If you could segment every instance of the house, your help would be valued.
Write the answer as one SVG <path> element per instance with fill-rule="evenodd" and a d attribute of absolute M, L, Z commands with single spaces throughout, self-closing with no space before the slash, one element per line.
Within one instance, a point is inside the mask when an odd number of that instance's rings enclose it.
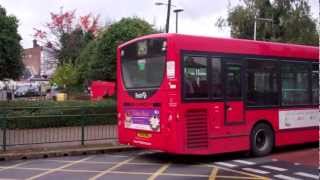
<path fill-rule="evenodd" d="M 25 70 L 22 77 L 21 76 L 21 80 L 28 80 L 32 78 L 42 78 L 46 79 L 51 77 L 57 68 L 58 62 L 54 55 L 54 50 L 49 46 L 51 45 L 45 46 L 39 46 L 36 40 L 33 40 L 33 46 L 32 48 L 24 49 L 23 54 L 23 63 L 25 67 Z"/>

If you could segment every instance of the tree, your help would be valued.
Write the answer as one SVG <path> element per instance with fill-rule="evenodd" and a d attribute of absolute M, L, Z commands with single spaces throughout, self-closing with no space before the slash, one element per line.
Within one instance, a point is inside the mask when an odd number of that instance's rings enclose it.
<path fill-rule="evenodd" d="M 62 64 L 66 62 L 75 64 L 76 59 L 77 59 L 80 54 L 81 50 L 94 38 L 92 34 L 90 33 L 84 32 L 82 29 L 78 28 L 72 31 L 73 32 L 63 34 L 60 38 L 61 49 L 58 52 L 57 56 L 59 60 L 60 64 Z"/>
<path fill-rule="evenodd" d="M 218 27 L 222 27 L 226 24 L 231 27 L 231 36 L 236 38 L 253 39 L 254 33 L 254 25 L 255 17 L 259 18 L 272 19 L 272 22 L 257 20 L 257 39 L 259 40 L 283 42 L 292 43 L 312 45 L 317 45 L 319 37 L 316 28 L 316 20 L 311 17 L 310 12 L 310 7 L 306 0 L 275 0 L 272 2 L 269 0 L 242 0 L 243 4 L 235 6 L 229 10 L 227 19 L 220 18 L 217 23 Z"/>
<path fill-rule="evenodd" d="M 52 80 L 51 78 L 51 82 L 56 84 L 60 87 L 65 87 L 63 88 L 69 89 L 78 84 L 78 72 L 76 67 L 71 63 L 64 63 L 64 64 L 58 67 L 54 74 Z"/>
<path fill-rule="evenodd" d="M 21 37 L 20 36 L 17 31 L 18 25 L 18 21 L 16 17 L 14 16 L 9 16 L 6 14 L 6 10 L 0 5 L 0 80 L 7 78 L 14 79 L 18 79 L 22 73 L 23 72 L 22 53 L 22 48 L 20 44 Z"/>
<path fill-rule="evenodd" d="M 89 44 L 80 55 L 79 60 L 84 68 L 81 70 L 83 79 L 81 80 L 107 80 L 114 81 L 116 77 L 116 52 L 117 46 L 122 43 L 140 36 L 156 32 L 151 25 L 147 22 L 143 20 L 136 17 L 131 18 L 124 18 L 117 22 L 110 25 L 106 30 L 101 33 L 96 41 Z"/>
<path fill-rule="evenodd" d="M 62 7 L 60 13 L 56 13 L 50 12 L 51 18 L 50 22 L 46 23 L 45 30 L 34 28 L 35 32 L 34 37 L 44 46 L 50 44 L 49 48 L 50 47 L 54 50 L 56 58 L 59 59 L 60 64 L 66 63 L 75 63 L 75 59 L 79 56 L 81 49 L 85 47 L 87 43 L 93 39 L 98 34 L 99 30 L 98 24 L 99 16 L 94 16 L 90 13 L 84 16 L 77 18 L 75 14 L 76 10 L 63 12 Z"/>

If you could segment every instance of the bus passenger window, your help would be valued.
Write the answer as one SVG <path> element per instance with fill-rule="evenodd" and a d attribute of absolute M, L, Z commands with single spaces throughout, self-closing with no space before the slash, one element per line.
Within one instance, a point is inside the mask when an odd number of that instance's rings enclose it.
<path fill-rule="evenodd" d="M 211 72 L 212 72 L 211 76 L 212 80 L 211 91 L 212 97 L 215 99 L 219 98 L 223 98 L 223 87 L 221 71 L 221 58 L 211 58 Z"/>
<path fill-rule="evenodd" d="M 242 97 L 241 92 L 242 87 L 241 84 L 241 64 L 232 64 L 227 63 L 226 66 L 226 97 L 229 98 L 240 98 Z"/>
<path fill-rule="evenodd" d="M 309 99 L 309 91 L 308 87 L 309 87 L 308 69 L 308 65 L 305 63 L 283 63 L 281 66 L 281 72 L 282 94 L 282 105 L 305 105 L 310 104 Z"/>
<path fill-rule="evenodd" d="M 312 97 L 313 104 L 318 105 L 319 103 L 319 64 L 315 63 L 313 64 L 312 73 L 312 93 L 313 99 Z"/>
<path fill-rule="evenodd" d="M 277 65 L 274 61 L 252 60 L 251 59 L 246 62 L 248 62 L 247 75 L 247 102 L 248 106 L 263 106 L 278 105 L 279 98 L 278 94 L 277 75 Z"/>
<path fill-rule="evenodd" d="M 207 59 L 206 57 L 186 56 L 184 58 L 184 81 L 183 79 L 184 87 L 184 97 L 187 98 L 207 98 L 208 96 L 208 88 L 207 67 Z"/>

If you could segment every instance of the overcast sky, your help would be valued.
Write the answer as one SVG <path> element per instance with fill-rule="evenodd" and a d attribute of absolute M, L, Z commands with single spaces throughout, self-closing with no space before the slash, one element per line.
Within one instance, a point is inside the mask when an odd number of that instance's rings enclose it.
<path fill-rule="evenodd" d="M 103 23 L 118 20 L 124 17 L 137 16 L 146 20 L 157 27 L 161 27 L 164 28 L 166 12 L 165 6 L 155 6 L 154 2 L 166 2 L 166 0 L 0 0 L 0 5 L 4 6 L 9 14 L 15 15 L 19 20 L 19 32 L 23 39 L 22 44 L 25 48 L 32 47 L 33 32 L 33 27 L 40 28 L 44 27 L 44 24 L 50 20 L 49 12 L 59 12 L 61 6 L 66 10 L 71 10 L 76 9 L 76 16 L 83 15 L 90 13 L 101 15 L 100 22 Z M 227 9 L 229 2 L 233 6 L 237 4 L 239 0 L 172 0 L 174 5 L 185 10 L 180 14 L 179 23 L 179 33 L 223 37 L 230 37 L 230 31 L 228 28 L 221 30 L 214 26 L 218 16 L 226 17 L 227 13 Z M 318 18 L 319 10 L 319 0 L 308 0 L 311 7 L 313 16 Z M 175 32 L 175 19 L 174 14 L 171 15 L 170 32 Z"/>

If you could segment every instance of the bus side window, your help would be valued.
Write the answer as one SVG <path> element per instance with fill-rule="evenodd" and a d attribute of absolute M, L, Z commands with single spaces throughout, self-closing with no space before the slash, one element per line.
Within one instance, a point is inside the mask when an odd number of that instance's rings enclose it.
<path fill-rule="evenodd" d="M 314 63 L 312 68 L 312 101 L 314 105 L 318 105 L 319 103 L 319 65 L 318 63 Z"/>
<path fill-rule="evenodd" d="M 207 59 L 206 57 L 194 56 L 185 56 L 184 59 L 184 76 L 183 80 L 184 86 L 184 97 L 187 98 L 207 98 L 208 96 L 208 88 L 207 67 Z"/>
<path fill-rule="evenodd" d="M 292 62 L 288 63 L 286 62 L 281 64 L 281 72 L 282 94 L 282 105 L 305 105 L 310 104 L 309 97 L 309 87 L 308 68 L 308 64 L 304 63 L 296 63 Z"/>
<path fill-rule="evenodd" d="M 241 84 L 242 86 L 241 79 L 241 64 L 231 63 L 226 63 L 225 67 L 226 71 L 226 97 L 229 98 L 240 98 L 242 97 Z"/>
<path fill-rule="evenodd" d="M 218 58 L 214 57 L 212 58 L 211 59 L 211 93 L 213 98 L 216 99 L 223 98 L 223 89 L 222 72 L 222 67 L 221 58 Z"/>
<path fill-rule="evenodd" d="M 249 59 L 248 61 L 247 59 L 248 65 L 246 77 L 247 77 L 247 106 L 263 106 L 278 105 L 279 103 L 278 86 L 277 79 L 278 81 L 277 74 L 277 63 L 274 61 L 267 61 L 261 60 Z"/>

